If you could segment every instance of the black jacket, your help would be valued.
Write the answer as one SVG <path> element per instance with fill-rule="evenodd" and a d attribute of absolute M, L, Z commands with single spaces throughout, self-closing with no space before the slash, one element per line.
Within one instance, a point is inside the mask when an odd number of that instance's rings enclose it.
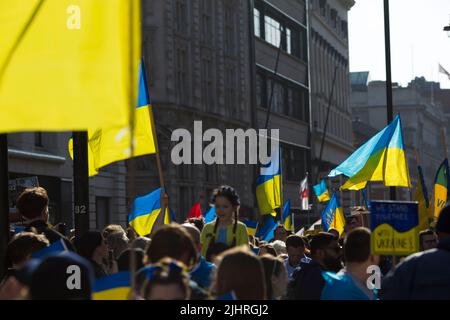
<path fill-rule="evenodd" d="M 25 231 L 30 231 L 32 227 L 36 229 L 38 233 L 40 233 L 44 234 L 51 244 L 61 239 L 65 242 L 67 249 L 71 251 L 75 251 L 73 246 L 69 240 L 57 231 L 49 227 L 49 226 L 45 221 L 41 220 L 37 220 L 30 223 L 26 226 Z"/>
<path fill-rule="evenodd" d="M 320 300 L 322 290 L 324 286 L 325 281 L 322 275 L 322 269 L 320 265 L 312 259 L 309 263 L 305 262 L 301 262 L 294 272 L 293 275 L 293 280 L 290 281 L 288 288 L 287 299 L 292 300 Z"/>
<path fill-rule="evenodd" d="M 381 299 L 392 300 L 427 300 L 431 299 L 436 300 L 441 299 L 450 300 L 450 237 L 439 242 L 438 248 L 425 251 L 410 255 L 384 278 L 381 287 Z"/>

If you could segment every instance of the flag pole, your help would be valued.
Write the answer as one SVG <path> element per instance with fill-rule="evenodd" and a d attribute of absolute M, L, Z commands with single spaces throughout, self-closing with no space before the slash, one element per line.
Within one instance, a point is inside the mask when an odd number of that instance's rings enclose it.
<path fill-rule="evenodd" d="M 282 150 L 280 146 L 279 149 L 279 157 L 280 175 L 280 221 L 283 226 L 283 209 L 284 209 L 283 205 L 284 203 L 283 198 L 284 194 L 283 189 L 283 179 L 282 160 Z"/>
<path fill-rule="evenodd" d="M 3 276 L 6 271 L 6 250 L 9 240 L 10 230 L 9 211 L 9 207 L 8 178 L 8 153 L 7 134 L 0 134 L 0 181 L 1 185 L 0 190 L 0 254 L 0 277 L 3 278 Z"/>

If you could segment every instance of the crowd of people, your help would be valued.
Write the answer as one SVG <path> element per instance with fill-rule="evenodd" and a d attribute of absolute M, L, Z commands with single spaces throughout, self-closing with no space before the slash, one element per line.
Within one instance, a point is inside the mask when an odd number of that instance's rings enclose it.
<path fill-rule="evenodd" d="M 7 250 L 7 271 L 0 283 L 0 299 L 92 299 L 94 281 L 119 272 L 128 271 L 135 275 L 129 299 L 160 300 L 197 300 L 220 299 L 257 300 L 366 300 L 389 299 L 450 299 L 450 206 L 444 207 L 434 229 L 420 232 L 421 251 L 404 258 L 397 264 L 387 257 L 374 255 L 371 251 L 371 232 L 368 228 L 347 226 L 343 235 L 334 229 L 305 236 L 296 235 L 279 225 L 274 232 L 274 238 L 267 242 L 248 235 L 246 225 L 240 221 L 238 216 L 240 200 L 236 190 L 229 186 L 221 186 L 214 191 L 212 198 L 216 213 L 216 220 L 205 224 L 203 218 L 191 218 L 181 224 L 173 223 L 161 226 L 149 237 L 138 237 L 131 228 L 125 229 L 119 225 L 108 225 L 101 231 L 89 231 L 78 237 L 62 234 L 49 225 L 49 201 L 46 190 L 40 187 L 25 190 L 17 199 L 17 209 L 23 219 L 25 229 L 12 235 Z M 68 287 L 68 268 L 75 265 L 81 270 L 80 284 L 76 291 Z M 59 241 L 65 249 L 38 259 L 34 256 Z"/>

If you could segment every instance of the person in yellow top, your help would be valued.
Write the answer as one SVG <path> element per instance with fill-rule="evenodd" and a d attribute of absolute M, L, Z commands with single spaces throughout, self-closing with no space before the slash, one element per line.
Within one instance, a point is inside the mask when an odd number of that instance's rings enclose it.
<path fill-rule="evenodd" d="M 213 252 L 224 251 L 224 249 L 244 245 L 248 245 L 249 241 L 246 225 L 238 220 L 238 212 L 240 204 L 239 194 L 230 186 L 222 186 L 214 190 L 212 197 L 212 202 L 215 206 L 216 218 L 215 220 L 205 225 L 201 233 L 202 255 L 208 260 Z"/>

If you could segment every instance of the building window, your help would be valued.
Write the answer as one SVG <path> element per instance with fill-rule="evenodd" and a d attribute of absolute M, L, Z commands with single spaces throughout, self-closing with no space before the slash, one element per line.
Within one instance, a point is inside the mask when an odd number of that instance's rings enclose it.
<path fill-rule="evenodd" d="M 344 38 L 346 39 L 348 36 L 347 22 L 343 20 L 341 20 L 341 31 Z"/>
<path fill-rule="evenodd" d="M 214 1 L 208 0 L 202 0 L 201 5 L 201 16 L 202 38 L 202 42 L 205 44 L 212 45 L 213 43 L 213 5 Z"/>
<path fill-rule="evenodd" d="M 281 26 L 279 22 L 272 18 L 268 16 L 264 16 L 265 26 L 265 40 L 269 43 L 277 47 L 281 46 L 280 45 L 281 33 Z"/>
<path fill-rule="evenodd" d="M 202 100 L 203 106 L 205 110 L 212 110 L 214 106 L 214 102 L 213 95 L 214 97 L 213 76 L 213 67 L 212 63 L 211 58 L 203 58 L 201 67 L 202 73 L 202 80 L 201 84 L 202 96 Z"/>
<path fill-rule="evenodd" d="M 337 27 L 337 11 L 335 9 L 331 9 L 330 12 L 330 18 L 331 26 L 336 29 Z"/>
<path fill-rule="evenodd" d="M 292 53 L 291 38 L 291 30 L 288 28 L 286 28 L 286 51 L 289 55 L 290 54 Z"/>
<path fill-rule="evenodd" d="M 235 55 L 236 45 L 235 47 L 236 29 L 236 16 L 235 9 L 230 5 L 226 5 L 224 10 L 225 12 L 225 17 L 224 21 L 225 23 L 224 27 L 225 47 L 225 52 L 229 55 Z"/>
<path fill-rule="evenodd" d="M 326 17 L 327 13 L 326 15 L 326 0 L 319 0 L 319 7 L 320 15 L 324 17 Z"/>
<path fill-rule="evenodd" d="M 41 132 L 35 132 L 35 146 L 38 147 L 43 147 L 43 133 Z"/>
<path fill-rule="evenodd" d="M 187 34 L 188 29 L 187 16 L 188 16 L 187 9 L 187 5 L 186 0 L 176 0 L 175 4 L 176 8 L 175 9 L 175 13 L 176 31 L 183 34 Z"/>
<path fill-rule="evenodd" d="M 260 37 L 261 37 L 261 33 L 260 18 L 260 11 L 258 9 L 254 8 L 254 32 L 255 36 Z"/>
<path fill-rule="evenodd" d="M 188 104 L 188 86 L 187 63 L 187 53 L 185 48 L 177 48 L 176 53 L 176 86 L 178 98 L 180 103 Z"/>
<path fill-rule="evenodd" d="M 96 228 L 100 230 L 104 228 L 106 225 L 110 224 L 110 201 L 108 197 L 96 197 Z"/>
<path fill-rule="evenodd" d="M 282 145 L 282 165 L 283 177 L 288 181 L 294 181 L 298 182 L 304 175 L 307 170 L 307 151 L 297 147 L 285 145 Z"/>

